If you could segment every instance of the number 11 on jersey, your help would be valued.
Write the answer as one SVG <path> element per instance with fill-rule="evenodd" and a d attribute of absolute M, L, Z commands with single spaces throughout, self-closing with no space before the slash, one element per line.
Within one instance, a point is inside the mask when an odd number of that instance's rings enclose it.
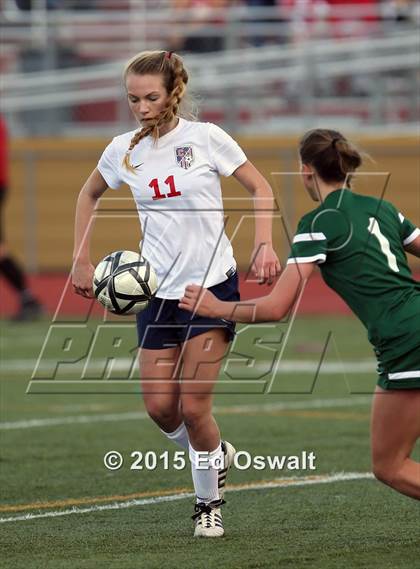
<path fill-rule="evenodd" d="M 370 217 L 369 222 L 368 231 L 377 238 L 382 252 L 386 257 L 389 268 L 395 272 L 399 272 L 396 256 L 392 252 L 390 246 L 389 240 L 383 235 L 380 229 L 378 222 L 374 217 Z"/>
<path fill-rule="evenodd" d="M 158 200 L 163 199 L 167 197 L 174 197 L 182 195 L 181 192 L 176 190 L 174 179 L 174 175 L 169 175 L 164 182 L 164 183 L 169 186 L 170 192 L 167 194 L 163 194 L 160 192 L 159 183 L 157 178 L 155 178 L 149 183 L 149 187 L 151 187 L 154 191 L 154 196 L 151 198 L 154 200 Z"/>

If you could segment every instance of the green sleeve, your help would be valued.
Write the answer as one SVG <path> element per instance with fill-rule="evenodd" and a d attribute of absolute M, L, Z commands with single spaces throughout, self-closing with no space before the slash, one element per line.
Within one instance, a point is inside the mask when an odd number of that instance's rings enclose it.
<path fill-rule="evenodd" d="M 399 219 L 401 224 L 400 231 L 401 238 L 403 245 L 407 245 L 413 241 L 417 237 L 420 235 L 420 229 L 415 226 L 412 222 L 407 219 L 399 212 Z"/>
<path fill-rule="evenodd" d="M 305 215 L 300 221 L 295 235 L 294 236 L 290 253 L 287 264 L 296 263 L 306 263 L 315 262 L 319 264 L 326 262 L 327 252 L 327 237 L 322 231 L 313 231 L 312 224 L 312 216 Z"/>

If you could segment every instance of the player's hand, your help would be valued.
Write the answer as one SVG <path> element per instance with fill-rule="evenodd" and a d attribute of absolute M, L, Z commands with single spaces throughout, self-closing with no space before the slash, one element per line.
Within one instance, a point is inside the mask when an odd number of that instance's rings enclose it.
<path fill-rule="evenodd" d="M 220 306 L 221 302 L 208 290 L 200 286 L 192 284 L 185 287 L 184 295 L 180 300 L 178 306 L 183 309 L 205 317 L 218 318 L 220 317 Z"/>
<path fill-rule="evenodd" d="M 266 284 L 271 285 L 275 279 L 281 272 L 281 266 L 278 258 L 271 244 L 266 243 L 262 243 L 255 246 L 251 257 L 252 261 L 252 270 L 255 277 L 259 279 L 259 284 Z"/>
<path fill-rule="evenodd" d="M 73 267 L 72 276 L 72 283 L 74 292 L 79 295 L 83 296 L 87 298 L 94 298 L 94 295 L 92 285 L 93 278 L 95 267 L 90 263 L 75 262 Z"/>

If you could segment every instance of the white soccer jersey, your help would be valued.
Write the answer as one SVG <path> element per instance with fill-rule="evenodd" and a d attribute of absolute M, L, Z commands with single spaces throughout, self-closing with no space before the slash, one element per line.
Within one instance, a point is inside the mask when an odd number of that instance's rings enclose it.
<path fill-rule="evenodd" d="M 188 121 L 180 118 L 176 128 L 160 137 L 155 146 L 150 136 L 140 141 L 131 153 L 130 160 L 136 171 L 132 173 L 123 166 L 123 160 L 135 131 L 116 136 L 105 150 L 98 163 L 98 169 L 110 188 L 118 189 L 123 182 L 129 185 L 136 203 L 143 233 L 141 252 L 157 272 L 159 287 L 156 297 L 175 299 L 182 297 L 186 284 L 194 283 L 209 287 L 226 280 L 229 269 L 236 266 L 231 245 L 224 231 L 224 219 L 220 180 L 219 175 L 229 176 L 248 159 L 237 143 L 225 132 L 214 124 Z"/>

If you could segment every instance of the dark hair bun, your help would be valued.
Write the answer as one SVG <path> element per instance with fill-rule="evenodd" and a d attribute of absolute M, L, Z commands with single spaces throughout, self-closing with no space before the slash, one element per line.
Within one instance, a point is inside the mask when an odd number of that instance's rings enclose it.
<path fill-rule="evenodd" d="M 300 156 L 302 163 L 310 165 L 315 169 L 317 173 L 326 183 L 345 182 L 350 183 L 351 175 L 362 163 L 362 158 L 359 152 L 340 132 L 327 129 L 315 129 L 305 133 L 300 142 L 299 147 Z"/>

